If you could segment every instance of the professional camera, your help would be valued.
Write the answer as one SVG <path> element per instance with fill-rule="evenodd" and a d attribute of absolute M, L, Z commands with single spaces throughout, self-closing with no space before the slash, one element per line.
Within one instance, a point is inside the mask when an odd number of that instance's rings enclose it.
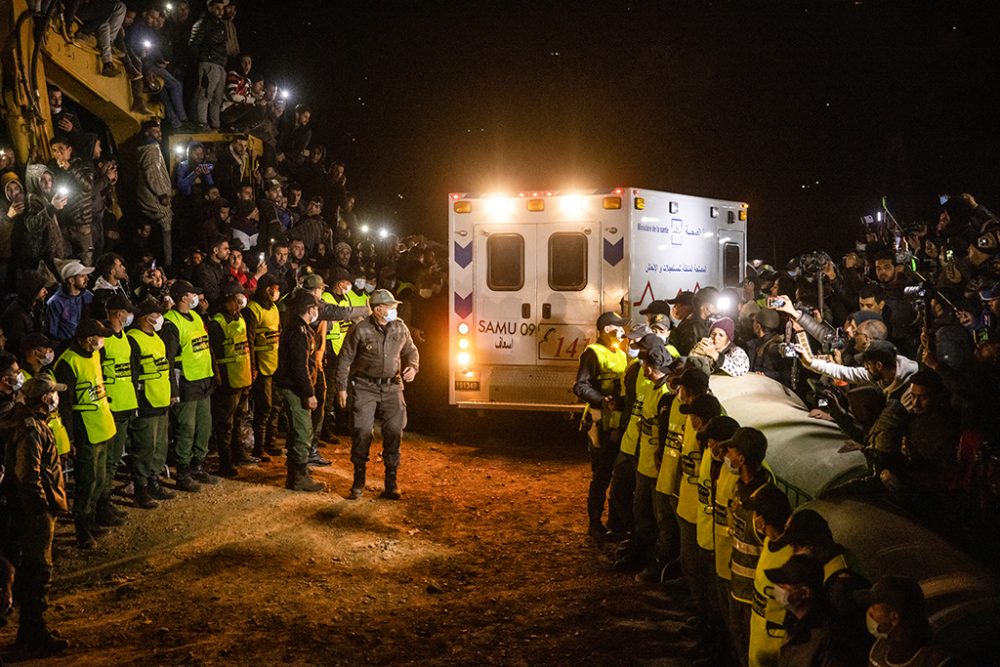
<path fill-rule="evenodd" d="M 824 270 L 828 262 L 832 261 L 831 257 L 826 253 L 822 251 L 815 251 L 798 256 L 798 264 L 802 275 L 810 282 L 815 279 L 815 276 Z"/>
<path fill-rule="evenodd" d="M 846 348 L 849 341 L 849 339 L 844 329 L 839 327 L 834 330 L 827 333 L 821 341 L 824 346 L 831 350 L 841 350 Z"/>

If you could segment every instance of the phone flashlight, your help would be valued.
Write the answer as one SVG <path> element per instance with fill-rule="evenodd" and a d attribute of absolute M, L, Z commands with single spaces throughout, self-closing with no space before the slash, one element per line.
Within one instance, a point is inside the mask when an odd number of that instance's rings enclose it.
<path fill-rule="evenodd" d="M 58 187 L 57 192 L 60 196 L 64 197 L 68 196 L 69 192 L 69 189 L 65 187 Z"/>

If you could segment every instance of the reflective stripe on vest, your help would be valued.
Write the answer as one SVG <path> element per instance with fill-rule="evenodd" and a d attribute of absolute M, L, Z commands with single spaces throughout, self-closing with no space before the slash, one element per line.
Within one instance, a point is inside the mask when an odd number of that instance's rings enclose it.
<path fill-rule="evenodd" d="M 689 417 L 680 412 L 680 401 L 675 397 L 671 405 L 668 421 L 668 432 L 665 436 L 662 460 L 656 487 L 658 492 L 677 497 L 680 472 L 680 458 L 684 434 L 684 425 Z"/>
<path fill-rule="evenodd" d="M 729 519 L 733 497 L 738 477 L 723 464 L 716 481 L 713 505 L 714 535 L 716 574 L 720 578 L 729 581 L 731 577 L 730 563 L 733 543 L 733 539 L 729 531 Z"/>
<path fill-rule="evenodd" d="M 669 383 L 664 381 L 659 387 L 654 385 L 649 388 L 644 399 L 639 429 L 640 433 L 637 448 L 637 462 L 636 467 L 637 473 L 652 478 L 657 478 L 659 471 L 656 462 L 655 454 L 659 446 L 659 403 L 664 396 L 669 393 Z"/>
<path fill-rule="evenodd" d="M 689 523 L 697 523 L 698 507 L 698 478 L 702 455 L 701 446 L 697 438 L 697 432 L 689 420 L 686 426 L 680 460 L 680 472 L 678 484 L 678 498 L 677 515 Z"/>
<path fill-rule="evenodd" d="M 641 367 L 635 379 L 635 398 L 626 428 L 623 435 L 620 449 L 623 453 L 634 455 L 637 450 L 644 399 L 654 384 L 645 375 Z M 630 361 L 629 366 L 636 364 L 641 364 L 637 358 Z"/>
<path fill-rule="evenodd" d="M 761 553 L 762 541 L 753 525 L 752 512 L 745 507 L 744 502 L 737 495 L 734 499 L 730 516 L 730 532 L 733 537 L 733 547 L 730 565 L 732 573 L 731 594 L 734 599 L 748 604 L 752 602 L 754 586 L 753 581 L 756 574 L 756 568 Z M 752 492 L 747 500 L 754 497 L 764 488 L 773 482 L 773 477 L 768 473 L 770 479 Z"/>
<path fill-rule="evenodd" d="M 344 321 L 329 322 L 326 338 L 330 343 L 335 354 L 339 354 L 345 340 L 348 332 L 353 325 L 352 320 L 342 320 Z M 355 308 L 368 306 L 370 297 L 366 294 L 359 295 L 352 290 L 348 290 L 347 294 L 341 296 L 346 297 L 348 307 Z M 320 296 L 325 303 L 336 305 L 341 305 L 342 301 L 338 302 L 332 294 L 325 292 Z"/>
<path fill-rule="evenodd" d="M 782 567 L 793 554 L 792 547 L 788 545 L 776 550 L 771 550 L 769 538 L 765 538 L 760 558 L 758 562 L 755 574 L 749 637 L 749 666 L 754 667 L 763 667 L 777 664 L 780 648 L 786 633 L 784 625 L 786 610 L 776 602 L 773 596 L 774 585 L 765 574 L 767 570 Z"/>
<path fill-rule="evenodd" d="M 68 432 L 62 420 L 60 412 L 58 410 L 49 414 L 48 419 L 48 424 L 54 436 L 56 446 L 57 454 L 62 455 L 68 454 L 71 450 L 71 444 Z M 29 371 L 22 369 L 24 376 L 25 382 L 33 377 Z"/>
<path fill-rule="evenodd" d="M 272 375 L 276 372 L 278 364 L 278 347 L 280 336 L 280 313 L 276 305 L 272 304 L 270 308 L 265 308 L 255 300 L 251 300 L 248 307 L 255 320 L 255 329 L 254 350 L 258 370 L 261 375 L 268 376 Z"/>
<path fill-rule="evenodd" d="M 836 555 L 824 564 L 824 584 L 836 573 L 850 569 L 845 556 L 842 552 L 841 554 Z"/>
<path fill-rule="evenodd" d="M 214 373 L 208 335 L 202 318 L 195 312 L 189 312 L 188 316 L 182 315 L 178 310 L 172 309 L 165 314 L 165 318 L 174 323 L 179 333 L 179 350 L 174 362 L 180 364 L 184 379 L 191 382 L 207 378 L 214 377 Z"/>
<path fill-rule="evenodd" d="M 64 352 L 57 363 L 65 363 L 71 370 L 75 378 L 75 388 L 72 405 L 72 410 L 78 413 L 84 425 L 88 442 L 92 444 L 104 443 L 116 435 L 116 427 L 104 385 L 99 352 L 94 352 L 89 358 L 81 356 L 71 348 Z"/>
<path fill-rule="evenodd" d="M 699 468 L 697 490 L 697 510 L 696 529 L 697 541 L 700 548 L 707 550 L 714 550 L 714 526 L 711 469 L 712 465 L 712 455 L 707 449 L 702 456 Z"/>
<path fill-rule="evenodd" d="M 597 379 L 599 390 L 604 396 L 619 396 L 621 381 L 628 362 L 628 358 L 625 352 L 616 347 L 612 349 L 600 343 L 588 345 L 586 349 L 592 350 L 597 357 L 598 367 Z M 604 430 L 613 429 L 619 427 L 621 422 L 621 413 L 617 411 L 602 411 L 600 428 Z"/>
<path fill-rule="evenodd" d="M 152 408 L 162 408 L 170 405 L 171 395 L 169 369 L 169 361 L 166 356 L 165 345 L 157 333 L 148 334 L 138 329 L 132 329 L 127 333 L 137 344 L 140 350 L 140 371 L 138 379 L 138 388 L 143 394 L 146 400 Z"/>
<path fill-rule="evenodd" d="M 249 346 L 246 323 L 242 316 L 237 316 L 233 321 L 228 321 L 223 313 L 218 313 L 212 318 L 221 328 L 224 334 L 223 347 L 223 356 L 217 360 L 217 364 L 226 368 L 226 375 L 230 388 L 237 389 L 251 386 L 252 375 Z"/>
<path fill-rule="evenodd" d="M 104 383 L 113 412 L 125 412 L 135 410 L 138 406 L 131 365 L 131 344 L 123 331 L 118 334 L 106 337 L 102 353 L 102 364 Z"/>

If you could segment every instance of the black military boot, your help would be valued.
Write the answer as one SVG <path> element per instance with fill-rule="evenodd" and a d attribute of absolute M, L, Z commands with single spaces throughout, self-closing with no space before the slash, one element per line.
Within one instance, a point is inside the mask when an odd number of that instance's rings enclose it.
<path fill-rule="evenodd" d="M 381 495 L 382 498 L 390 500 L 399 500 L 401 497 L 396 480 L 396 470 L 392 470 L 386 469 L 385 474 L 385 488 Z"/>
<path fill-rule="evenodd" d="M 308 468 L 308 464 L 296 464 L 288 469 L 292 478 L 286 481 L 286 487 L 291 490 L 311 492 L 316 492 L 325 491 L 326 485 L 323 483 L 315 481 L 309 476 Z M 289 480 L 292 484 L 288 484 Z"/>
<path fill-rule="evenodd" d="M 110 531 L 109 528 L 105 527 L 97 522 L 96 512 L 90 515 L 88 519 L 90 523 L 89 524 L 90 534 L 95 538 L 100 538 L 107 535 Z"/>
<path fill-rule="evenodd" d="M 191 474 L 191 467 L 188 465 L 178 464 L 176 471 L 176 489 L 181 491 L 190 492 L 198 492 L 201 487 Z"/>
<path fill-rule="evenodd" d="M 162 486 L 159 475 L 152 475 L 148 481 L 149 496 L 156 500 L 171 500 L 176 498 L 176 493 Z"/>
<path fill-rule="evenodd" d="M 214 485 L 219 483 L 219 478 L 208 473 L 204 468 L 202 460 L 193 460 L 191 466 L 190 476 L 199 483 L 205 485 Z"/>
<path fill-rule="evenodd" d="M 363 495 L 366 476 L 366 468 L 364 464 L 359 465 L 355 464 L 353 483 L 348 498 L 350 500 L 355 500 L 360 499 Z"/>
<path fill-rule="evenodd" d="M 332 462 L 321 455 L 318 450 L 317 446 L 313 444 L 310 451 L 307 463 L 310 465 L 318 467 L 324 467 L 332 465 Z"/>
<path fill-rule="evenodd" d="M 157 508 L 159 504 L 151 496 L 149 487 L 146 485 L 141 485 L 137 483 L 134 483 L 133 503 L 135 507 L 148 510 Z"/>
<path fill-rule="evenodd" d="M 16 649 L 37 657 L 59 656 L 66 651 L 70 645 L 68 641 L 51 632 L 47 627 L 45 621 L 39 618 L 26 618 L 22 609 L 16 641 Z"/>
<path fill-rule="evenodd" d="M 98 525 L 106 527 L 111 527 L 123 525 L 125 521 L 113 511 L 113 506 L 111 502 L 110 496 L 102 496 L 98 501 L 95 518 Z"/>
<path fill-rule="evenodd" d="M 77 546 L 81 549 L 88 550 L 93 549 L 96 545 L 96 541 L 91 533 L 90 526 L 90 521 L 88 517 L 75 517 L 75 530 L 77 542 Z"/>

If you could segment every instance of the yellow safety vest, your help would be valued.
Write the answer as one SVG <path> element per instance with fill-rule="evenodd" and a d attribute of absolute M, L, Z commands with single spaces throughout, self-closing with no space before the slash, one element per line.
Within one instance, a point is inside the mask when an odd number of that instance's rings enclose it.
<path fill-rule="evenodd" d="M 238 315 L 234 320 L 228 321 L 223 313 L 217 313 L 212 319 L 219 324 L 224 334 L 223 347 L 223 356 L 216 362 L 221 366 L 225 366 L 230 388 L 237 389 L 248 387 L 252 384 L 252 373 L 246 323 L 242 316 Z"/>
<path fill-rule="evenodd" d="M 67 454 L 71 451 L 71 444 L 68 432 L 62 420 L 60 412 L 57 410 L 48 415 L 48 424 L 54 436 L 57 452 L 60 456 Z M 26 381 L 32 378 L 32 374 L 29 371 L 22 369 Z"/>
<path fill-rule="evenodd" d="M 642 368 L 640 368 L 635 381 L 635 398 L 622 439 L 620 447 L 622 452 L 631 455 L 636 453 L 638 444 L 644 399 L 653 384 L 645 375 Z M 626 374 L 631 366 L 642 363 L 637 359 L 632 359 L 626 369 Z"/>
<path fill-rule="evenodd" d="M 706 449 L 701 458 L 699 469 L 697 492 L 697 512 L 696 527 L 697 541 L 700 548 L 709 551 L 714 550 L 713 488 L 711 470 L 713 459 L 710 452 Z"/>
<path fill-rule="evenodd" d="M 678 496 L 680 465 L 680 460 L 687 416 L 680 412 L 680 400 L 675 397 L 671 407 L 668 422 L 668 432 L 665 437 L 663 455 L 656 486 L 658 492 L 674 496 Z"/>
<path fill-rule="evenodd" d="M 597 357 L 599 391 L 605 396 L 617 396 L 620 391 L 621 380 L 628 362 L 627 354 L 618 347 L 611 348 L 599 343 L 588 345 L 586 349 L 592 350 Z M 618 428 L 621 422 L 621 411 L 614 410 L 602 413 L 600 428 L 606 430 Z M 589 411 L 589 404 L 585 411 L 585 416 Z"/>
<path fill-rule="evenodd" d="M 773 597 L 774 585 L 764 573 L 768 570 L 781 567 L 792 557 L 793 551 L 791 546 L 787 545 L 778 549 L 773 549 L 769 538 L 765 537 L 754 578 L 754 589 L 749 631 L 749 666 L 754 667 L 773 667 L 778 664 L 779 652 L 786 633 L 785 624 L 786 611 Z"/>
<path fill-rule="evenodd" d="M 698 478 L 702 455 L 702 449 L 697 437 L 697 432 L 688 416 L 683 437 L 681 454 L 679 462 L 680 472 L 678 483 L 678 496 L 677 515 L 689 523 L 696 524 L 698 511 Z"/>
<path fill-rule="evenodd" d="M 163 408 L 169 406 L 171 398 L 171 394 L 169 370 L 170 366 L 165 349 L 165 344 L 157 333 L 148 334 L 140 329 L 132 329 L 127 333 L 137 344 L 140 350 L 141 360 L 137 388 L 143 392 L 146 400 L 152 408 Z"/>
<path fill-rule="evenodd" d="M 163 316 L 175 324 L 179 333 L 179 352 L 174 362 L 180 364 L 184 379 L 191 382 L 207 378 L 214 377 L 214 373 L 208 335 L 202 317 L 197 313 L 191 310 L 186 316 L 173 308 Z"/>
<path fill-rule="evenodd" d="M 655 458 L 656 450 L 660 447 L 659 428 L 659 415 L 658 410 L 661 399 L 669 393 L 669 383 L 664 380 L 660 386 L 651 385 L 647 391 L 644 399 L 640 421 L 640 431 L 637 454 L 637 472 L 647 477 L 655 478 L 659 471 Z"/>
<path fill-rule="evenodd" d="M 730 564 L 732 575 L 730 590 L 732 597 L 739 602 L 751 604 L 753 600 L 754 580 L 763 542 L 753 525 L 752 512 L 745 507 L 738 495 L 734 495 L 730 516 L 730 531 L 733 537 L 733 546 Z M 756 496 L 760 490 L 773 483 L 773 476 L 765 469 L 770 479 L 752 492 L 748 499 Z"/>
<path fill-rule="evenodd" d="M 111 406 L 113 412 L 126 412 L 135 410 L 138 406 L 135 387 L 132 376 L 131 357 L 131 348 L 129 340 L 123 331 L 112 336 L 105 338 L 105 344 L 102 353 L 102 367 L 105 386 Z"/>
<path fill-rule="evenodd" d="M 103 380 L 100 353 L 94 352 L 89 358 L 80 355 L 71 348 L 62 353 L 57 363 L 65 363 L 71 370 L 75 378 L 75 396 L 73 397 L 72 410 L 79 413 L 84 426 L 89 444 L 100 444 L 112 439 L 117 432 Z"/>
<path fill-rule="evenodd" d="M 328 322 L 328 330 L 326 335 L 326 339 L 331 344 L 334 354 L 339 354 L 346 339 L 346 335 L 354 323 L 350 320 Z M 366 294 L 359 295 L 352 289 L 342 296 L 347 298 L 347 306 L 351 308 L 364 307 L 369 305 L 369 296 Z M 337 305 L 342 305 L 342 302 L 338 302 L 330 292 L 323 292 L 321 298 L 325 303 Z"/>
<path fill-rule="evenodd" d="M 714 540 L 716 575 L 720 578 L 727 581 L 731 580 L 730 562 L 733 544 L 733 539 L 729 529 L 732 500 L 739 476 L 729 471 L 724 462 L 714 486 L 715 490 L 713 502 Z"/>
<path fill-rule="evenodd" d="M 255 320 L 255 329 L 254 350 L 259 374 L 266 376 L 271 376 L 276 372 L 278 365 L 278 350 L 280 335 L 280 315 L 278 307 L 274 304 L 267 309 L 255 300 L 250 300 L 248 307 Z"/>

